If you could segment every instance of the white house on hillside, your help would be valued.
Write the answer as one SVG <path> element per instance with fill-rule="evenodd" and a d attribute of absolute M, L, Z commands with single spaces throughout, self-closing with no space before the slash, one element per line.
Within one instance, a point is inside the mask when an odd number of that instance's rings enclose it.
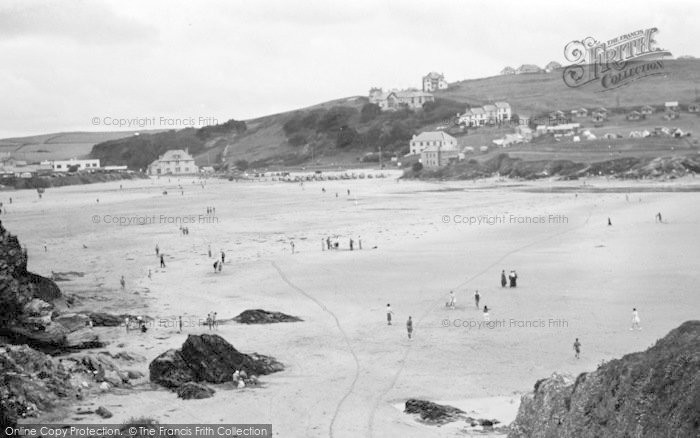
<path fill-rule="evenodd" d="M 425 103 L 434 101 L 434 96 L 427 92 L 416 90 L 395 90 L 383 92 L 381 88 L 370 88 L 369 102 L 378 105 L 382 111 L 391 110 L 397 110 L 402 108 L 417 109 L 421 109 Z"/>
<path fill-rule="evenodd" d="M 176 149 L 178 150 L 168 150 L 156 160 L 148 166 L 148 174 L 153 175 L 173 175 L 196 174 L 199 170 L 195 163 L 194 158 L 186 151 Z"/>
<path fill-rule="evenodd" d="M 50 164 L 55 172 L 67 172 L 73 169 L 80 170 L 80 171 L 84 170 L 97 169 L 100 167 L 100 159 L 95 159 L 79 160 L 74 158 L 69 160 L 59 160 L 49 161 Z M 42 162 L 43 165 L 46 162 Z"/>
<path fill-rule="evenodd" d="M 448 88 L 448 84 L 445 79 L 442 73 L 431 72 L 422 78 L 422 82 L 423 86 L 422 90 L 425 92 L 429 92 L 446 89 Z"/>
<path fill-rule="evenodd" d="M 428 132 L 423 132 L 416 136 L 415 134 L 409 142 L 409 146 L 410 154 L 420 154 L 429 147 L 435 146 L 447 149 L 452 148 L 457 148 L 457 139 L 446 133 L 441 131 L 432 131 Z"/>
<path fill-rule="evenodd" d="M 458 124 L 472 127 L 483 126 L 487 124 L 493 124 L 502 123 L 511 120 L 512 114 L 510 105 L 506 102 L 496 102 L 493 104 L 489 104 L 482 107 L 471 108 L 466 110 L 465 113 L 458 116 Z"/>

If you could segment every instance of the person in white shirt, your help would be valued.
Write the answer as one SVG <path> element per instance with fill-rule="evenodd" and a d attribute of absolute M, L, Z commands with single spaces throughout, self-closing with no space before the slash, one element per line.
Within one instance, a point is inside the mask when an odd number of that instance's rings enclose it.
<path fill-rule="evenodd" d="M 630 330 L 641 330 L 639 314 L 636 308 L 633 308 L 632 323 Z"/>

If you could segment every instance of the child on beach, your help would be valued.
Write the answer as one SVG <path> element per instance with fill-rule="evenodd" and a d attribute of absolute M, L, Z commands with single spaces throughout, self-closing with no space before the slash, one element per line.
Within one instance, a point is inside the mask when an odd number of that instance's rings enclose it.
<path fill-rule="evenodd" d="M 631 330 L 641 330 L 640 324 L 640 320 L 638 312 L 636 308 L 633 308 L 632 325 L 630 329 Z"/>
<path fill-rule="evenodd" d="M 391 325 L 393 312 L 389 303 L 386 307 L 387 323 L 389 325 Z"/>
<path fill-rule="evenodd" d="M 487 306 L 485 305 L 483 309 L 484 321 L 488 322 L 490 321 L 489 310 Z"/>
<path fill-rule="evenodd" d="M 455 309 L 456 305 L 456 300 L 455 296 L 454 291 L 450 291 L 449 296 L 448 307 L 451 309 Z"/>
<path fill-rule="evenodd" d="M 475 293 L 474 297 L 477 310 L 479 307 L 480 295 L 478 290 L 476 290 Z"/>
<path fill-rule="evenodd" d="M 580 351 L 581 343 L 580 343 L 578 338 L 576 338 L 574 343 L 573 346 L 573 347 L 575 351 L 575 358 L 578 359 L 580 358 Z"/>
<path fill-rule="evenodd" d="M 407 326 L 407 331 L 409 341 L 412 337 L 413 327 L 412 317 L 410 316 L 409 316 L 406 324 Z"/>

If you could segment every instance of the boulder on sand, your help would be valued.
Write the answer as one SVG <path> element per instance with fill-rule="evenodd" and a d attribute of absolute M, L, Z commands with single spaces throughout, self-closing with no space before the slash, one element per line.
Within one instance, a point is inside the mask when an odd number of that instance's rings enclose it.
<path fill-rule="evenodd" d="M 260 309 L 248 309 L 232 319 L 236 322 L 244 324 L 266 324 L 284 322 L 299 322 L 304 320 L 297 317 L 285 314 L 281 312 L 272 312 Z"/>
<path fill-rule="evenodd" d="M 257 354 L 253 356 L 242 353 L 237 350 L 229 343 L 218 335 L 202 335 L 198 336 L 190 335 L 182 346 L 181 353 L 184 360 L 194 372 L 198 381 L 205 381 L 213 383 L 220 383 L 231 380 L 234 371 L 243 369 L 252 374 L 263 375 L 272 373 L 281 370 L 281 364 L 272 358 Z"/>
<path fill-rule="evenodd" d="M 185 361 L 182 356 L 179 350 L 174 349 L 170 349 L 154 359 L 149 366 L 149 372 L 151 381 L 172 389 L 180 386 L 189 381 L 195 380 L 195 374 Z"/>
<path fill-rule="evenodd" d="M 249 374 L 264 375 L 283 370 L 283 365 L 271 357 L 257 354 L 248 355 L 240 352 L 219 335 L 189 335 L 180 350 L 169 350 L 154 359 L 149 366 L 150 380 L 169 388 L 176 388 L 189 381 L 199 382 L 204 381 L 211 383 L 221 383 L 232 380 L 233 373 L 237 370 L 244 370 Z"/>
<path fill-rule="evenodd" d="M 177 388 L 176 392 L 178 397 L 186 400 L 191 399 L 201 399 L 208 398 L 212 397 L 215 392 L 214 390 L 202 384 L 194 382 L 187 382 Z"/>
<path fill-rule="evenodd" d="M 413 399 L 408 399 L 405 404 L 405 408 L 404 412 L 412 414 L 418 414 L 423 421 L 436 424 L 443 424 L 454 421 L 464 417 L 465 412 L 457 408 L 447 405 L 442 405 L 425 400 Z"/>

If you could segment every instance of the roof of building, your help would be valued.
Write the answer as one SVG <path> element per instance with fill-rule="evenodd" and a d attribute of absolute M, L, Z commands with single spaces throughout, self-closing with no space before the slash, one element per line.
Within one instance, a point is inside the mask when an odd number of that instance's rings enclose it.
<path fill-rule="evenodd" d="M 676 101 L 668 101 L 670 102 L 665 102 L 665 106 L 669 107 L 670 106 L 678 106 L 678 102 Z"/>
<path fill-rule="evenodd" d="M 500 101 L 499 102 L 495 102 L 494 105 L 498 108 L 510 108 L 510 107 L 509 103 Z"/>
<path fill-rule="evenodd" d="M 430 72 L 423 78 L 438 79 L 444 79 L 444 74 L 439 73 L 435 72 Z"/>
<path fill-rule="evenodd" d="M 163 155 L 161 155 L 157 161 L 162 161 L 183 160 L 193 160 L 193 157 L 187 152 L 183 150 L 179 149 L 167 150 Z"/>
<path fill-rule="evenodd" d="M 473 108 L 470 110 L 473 115 L 482 114 L 486 113 L 485 112 L 483 108 L 479 107 L 477 108 Z"/>
<path fill-rule="evenodd" d="M 456 139 L 450 135 L 444 132 L 440 131 L 428 131 L 426 132 L 422 132 L 416 136 L 411 140 L 415 141 L 456 141 Z"/>
<path fill-rule="evenodd" d="M 489 112 L 495 112 L 497 109 L 498 108 L 494 105 L 490 105 L 484 105 L 483 107 L 484 111 Z"/>

